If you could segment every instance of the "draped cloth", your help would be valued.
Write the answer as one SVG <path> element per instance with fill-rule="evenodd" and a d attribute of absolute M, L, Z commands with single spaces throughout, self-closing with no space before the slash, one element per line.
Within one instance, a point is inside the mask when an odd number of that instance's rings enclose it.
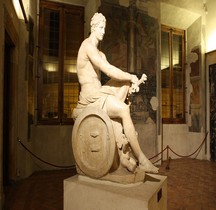
<path fill-rule="evenodd" d="M 102 109 L 105 111 L 106 111 L 106 101 L 108 96 L 111 95 L 115 95 L 114 91 L 108 86 L 102 86 L 101 89 L 96 92 L 88 94 L 84 94 L 81 92 L 79 96 L 79 100 L 77 104 L 77 105 L 76 109 L 75 107 L 72 113 L 72 118 L 75 120 L 82 111 L 84 109 L 87 107 L 94 107 Z"/>

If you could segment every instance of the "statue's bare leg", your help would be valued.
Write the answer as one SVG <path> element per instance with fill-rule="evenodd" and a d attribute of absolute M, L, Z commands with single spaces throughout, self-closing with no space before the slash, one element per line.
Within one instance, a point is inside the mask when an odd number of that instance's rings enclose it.
<path fill-rule="evenodd" d="M 124 115 L 122 119 L 123 126 L 126 137 L 129 139 L 129 142 L 136 158 L 138 159 L 139 163 L 139 167 L 147 172 L 158 173 L 158 168 L 154 166 L 144 154 L 141 149 L 138 141 L 137 136 L 132 120 L 130 116 L 130 114 L 126 114 L 126 112 L 122 115 Z"/>
<path fill-rule="evenodd" d="M 142 151 L 139 144 L 134 126 L 130 115 L 130 111 L 129 106 L 122 102 L 121 100 L 114 96 L 110 95 L 107 99 L 106 104 L 107 114 L 112 118 L 120 118 L 122 121 L 122 123 L 125 135 L 127 138 L 129 142 L 133 152 L 136 158 L 138 159 L 139 163 L 139 167 L 147 172 L 157 173 L 158 172 L 158 168 L 153 165 L 147 158 Z"/>
<path fill-rule="evenodd" d="M 124 102 L 128 94 L 128 93 L 130 86 L 130 82 L 124 82 L 118 81 L 111 79 L 106 83 L 106 86 L 110 86 L 108 87 L 114 92 L 116 97 L 121 101 Z"/>

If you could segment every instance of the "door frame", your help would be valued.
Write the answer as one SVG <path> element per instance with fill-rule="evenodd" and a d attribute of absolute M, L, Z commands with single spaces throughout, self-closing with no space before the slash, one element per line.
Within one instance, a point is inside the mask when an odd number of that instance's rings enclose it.
<path fill-rule="evenodd" d="M 211 51 L 205 54 L 205 61 L 206 67 L 205 65 L 206 79 L 206 122 L 207 130 L 209 133 L 208 137 L 207 138 L 206 150 L 207 152 L 207 159 L 210 160 L 212 159 L 211 154 L 211 146 L 210 148 L 211 142 L 211 134 L 210 116 L 210 83 L 209 79 L 210 69 L 212 65 L 216 65 L 216 50 L 212 51 Z M 216 148 L 215 151 L 214 159 L 216 159 Z M 216 142 L 215 143 L 216 145 Z"/>
<path fill-rule="evenodd" d="M 4 66 L 3 95 L 3 184 L 5 185 L 9 184 L 10 181 L 14 179 L 15 156 L 15 150 L 12 130 L 13 132 L 13 122 L 14 118 L 13 113 L 14 95 L 15 97 L 14 88 L 13 58 L 13 54 L 15 46 L 15 45 L 7 31 L 5 29 L 4 54 Z"/>

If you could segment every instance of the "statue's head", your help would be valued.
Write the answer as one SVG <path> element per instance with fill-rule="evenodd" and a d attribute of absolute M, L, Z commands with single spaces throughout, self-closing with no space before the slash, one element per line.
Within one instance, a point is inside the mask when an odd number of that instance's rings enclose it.
<path fill-rule="evenodd" d="M 92 33 L 95 29 L 95 27 L 97 27 L 101 22 L 106 23 L 106 19 L 103 15 L 102 13 L 95 13 L 93 17 L 92 16 L 90 24 L 91 26 L 91 31 Z"/>

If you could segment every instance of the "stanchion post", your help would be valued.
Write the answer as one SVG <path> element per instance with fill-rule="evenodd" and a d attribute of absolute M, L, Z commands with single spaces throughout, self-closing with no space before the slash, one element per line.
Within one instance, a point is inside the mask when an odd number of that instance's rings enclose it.
<path fill-rule="evenodd" d="M 170 169 L 169 164 L 169 159 L 170 161 L 169 156 L 169 146 L 167 144 L 167 163 L 166 170 L 169 170 Z"/>

